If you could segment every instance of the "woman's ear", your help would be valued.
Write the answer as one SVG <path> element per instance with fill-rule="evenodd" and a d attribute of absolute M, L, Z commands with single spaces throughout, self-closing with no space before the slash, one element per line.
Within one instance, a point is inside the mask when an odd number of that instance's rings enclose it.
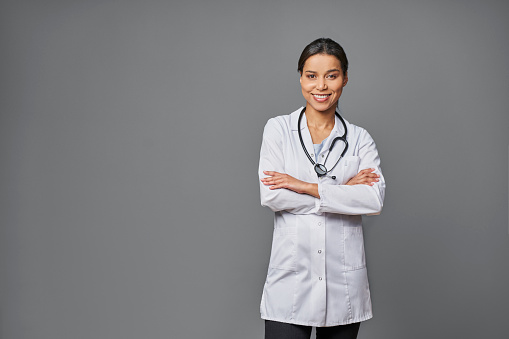
<path fill-rule="evenodd" d="M 343 87 L 346 86 L 346 85 L 348 81 L 348 72 L 346 72 L 344 77 L 343 80 Z"/>
<path fill-rule="evenodd" d="M 302 83 L 302 72 L 299 72 L 300 76 L 299 78 L 299 82 Z"/>

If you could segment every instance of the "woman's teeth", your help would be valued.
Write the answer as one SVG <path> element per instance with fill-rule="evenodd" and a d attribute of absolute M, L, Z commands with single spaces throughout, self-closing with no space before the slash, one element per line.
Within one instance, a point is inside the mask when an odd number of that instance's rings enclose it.
<path fill-rule="evenodd" d="M 330 95 L 317 95 L 315 94 L 314 96 L 320 99 L 324 99 L 328 97 Z"/>

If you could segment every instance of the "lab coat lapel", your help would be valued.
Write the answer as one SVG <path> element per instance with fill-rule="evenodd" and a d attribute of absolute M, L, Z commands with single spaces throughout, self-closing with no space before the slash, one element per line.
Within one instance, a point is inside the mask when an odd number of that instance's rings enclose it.
<path fill-rule="evenodd" d="M 344 127 L 339 118 L 335 115 L 335 124 L 329 136 L 326 140 L 323 147 L 322 152 L 326 156 L 329 149 L 334 139 L 343 135 L 344 133 Z M 339 139 L 335 144 L 332 150 L 327 163 L 326 167 L 330 169 L 337 160 L 341 154 L 346 144 Z M 332 165 L 331 163 L 332 160 Z"/>
<path fill-rule="evenodd" d="M 298 132 L 298 121 L 301 110 L 304 108 L 302 107 L 291 114 L 291 124 L 294 141 L 300 149 L 298 153 L 300 153 L 299 159 L 299 166 L 304 166 L 303 171 L 298 171 L 305 176 L 300 179 L 311 182 L 317 182 L 317 177 L 314 168 L 313 164 L 311 163 L 302 149 Z M 303 141 L 306 148 L 311 157 L 315 162 L 314 148 L 311 136 L 308 128 L 307 123 L 306 115 L 304 113 L 300 125 L 301 132 Z"/>
<path fill-rule="evenodd" d="M 309 129 L 308 128 L 307 121 L 305 113 L 302 118 L 301 125 L 301 132 L 304 143 L 304 144 L 310 155 L 312 155 L 313 160 L 315 160 L 314 155 L 314 148 L 312 140 Z"/>
<path fill-rule="evenodd" d="M 335 125 L 327 141 L 324 145 L 325 152 L 321 153 L 328 157 L 325 167 L 330 171 L 329 175 L 334 176 L 341 178 L 344 168 L 345 160 L 343 159 L 337 163 L 346 145 L 342 140 L 337 140 L 328 156 L 328 151 L 332 142 L 335 138 L 340 137 L 344 135 L 344 127 L 339 118 L 336 115 Z M 325 161 L 325 158 L 320 158 L 322 163 Z M 348 122 L 345 121 L 345 123 L 348 127 Z M 335 181 L 334 183 L 339 183 Z"/>

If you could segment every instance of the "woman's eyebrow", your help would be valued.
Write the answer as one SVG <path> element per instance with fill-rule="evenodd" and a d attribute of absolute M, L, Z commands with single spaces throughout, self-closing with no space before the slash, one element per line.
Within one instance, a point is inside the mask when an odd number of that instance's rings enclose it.
<path fill-rule="evenodd" d="M 331 70 L 327 70 L 326 73 L 327 73 L 333 72 L 338 71 L 339 73 L 340 69 L 329 69 Z M 305 71 L 305 73 L 317 73 L 316 71 L 312 71 L 309 70 Z"/>

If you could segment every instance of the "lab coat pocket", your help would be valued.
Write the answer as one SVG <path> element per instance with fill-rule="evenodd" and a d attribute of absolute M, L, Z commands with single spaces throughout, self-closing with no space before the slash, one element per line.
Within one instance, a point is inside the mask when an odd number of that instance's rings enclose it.
<path fill-rule="evenodd" d="M 346 271 L 364 268 L 366 265 L 365 259 L 364 244 L 362 226 L 344 226 L 344 267 Z"/>
<path fill-rule="evenodd" d="M 269 267 L 274 268 L 288 270 L 292 271 L 295 270 L 296 262 L 295 255 L 296 257 L 296 242 L 297 238 L 296 227 L 284 227 L 282 228 L 275 228 L 274 230 L 272 246 Z"/>
<path fill-rule="evenodd" d="M 359 172 L 360 157 L 358 156 L 347 156 L 343 158 L 342 163 L 342 169 L 343 171 L 341 184 L 345 184 Z"/>

